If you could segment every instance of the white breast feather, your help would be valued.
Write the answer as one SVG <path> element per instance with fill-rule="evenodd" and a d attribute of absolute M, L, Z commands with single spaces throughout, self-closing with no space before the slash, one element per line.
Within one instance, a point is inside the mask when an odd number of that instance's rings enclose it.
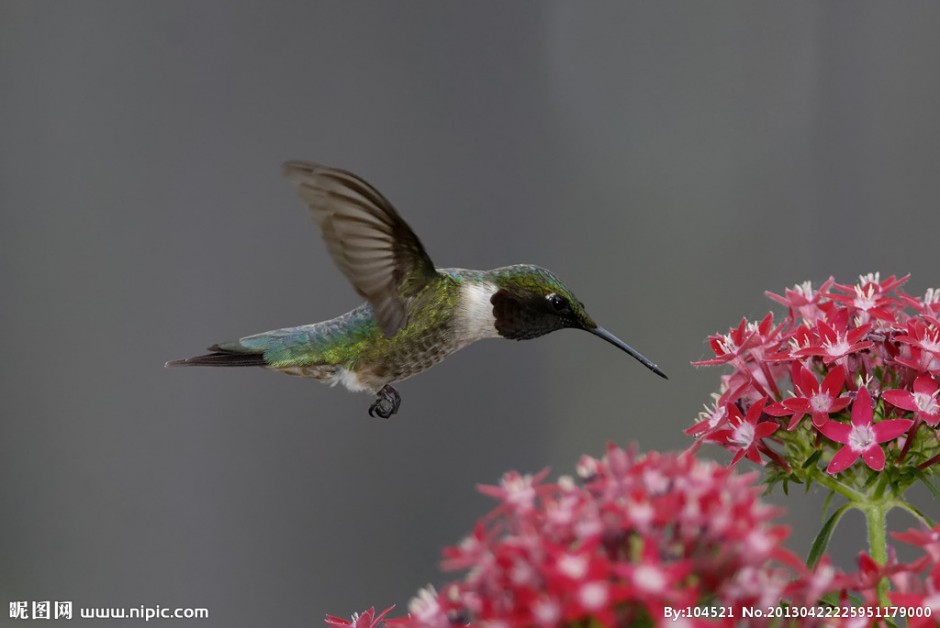
<path fill-rule="evenodd" d="M 463 334 L 469 343 L 479 339 L 499 337 L 495 327 L 495 318 L 493 314 L 493 306 L 490 299 L 498 288 L 490 283 L 478 283 L 467 281 L 461 286 L 461 294 L 457 312 L 458 321 L 462 328 Z"/>

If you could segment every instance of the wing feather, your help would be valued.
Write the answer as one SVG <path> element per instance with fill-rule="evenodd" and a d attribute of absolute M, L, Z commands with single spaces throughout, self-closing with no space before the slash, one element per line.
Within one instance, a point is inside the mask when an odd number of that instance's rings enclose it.
<path fill-rule="evenodd" d="M 299 194 L 309 207 L 312 218 L 319 227 L 331 258 L 361 296 L 369 301 L 386 336 L 390 337 L 407 324 L 409 306 L 414 296 L 433 279 L 438 276 L 433 264 L 418 238 L 386 198 L 368 183 L 350 172 L 303 161 L 290 161 L 284 165 L 284 173 L 296 186 Z"/>

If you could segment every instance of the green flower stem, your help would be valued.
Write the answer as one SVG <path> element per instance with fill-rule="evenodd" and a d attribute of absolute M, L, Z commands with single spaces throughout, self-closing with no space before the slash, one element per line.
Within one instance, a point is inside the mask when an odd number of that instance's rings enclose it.
<path fill-rule="evenodd" d="M 844 496 L 852 502 L 861 503 L 867 501 L 867 497 L 863 494 L 837 481 L 827 473 L 823 472 L 817 467 L 813 466 L 809 470 L 813 480 L 832 491 Z"/>
<path fill-rule="evenodd" d="M 873 494 L 871 496 L 874 501 L 881 501 L 888 486 L 888 473 L 880 473 L 877 480 Z"/>
<path fill-rule="evenodd" d="M 893 505 L 891 501 L 879 500 L 859 503 L 857 507 L 862 510 L 865 515 L 869 540 L 870 557 L 881 566 L 885 565 L 887 561 L 886 526 L 886 513 Z M 878 597 L 881 604 L 887 606 L 891 604 L 888 595 L 888 582 L 886 578 L 882 578 L 877 586 Z"/>
<path fill-rule="evenodd" d="M 814 465 L 807 470 L 812 479 L 830 490 L 847 498 L 851 507 L 861 511 L 865 515 L 869 546 L 869 554 L 874 561 L 883 566 L 887 561 L 887 535 L 886 518 L 887 512 L 896 507 L 906 510 L 919 519 L 924 520 L 924 515 L 915 508 L 904 501 L 896 499 L 889 487 L 887 475 L 882 475 L 869 492 L 860 492 L 840 482 Z M 882 578 L 876 588 L 880 604 L 890 605 L 890 599 L 888 595 L 889 585 L 887 578 Z"/>

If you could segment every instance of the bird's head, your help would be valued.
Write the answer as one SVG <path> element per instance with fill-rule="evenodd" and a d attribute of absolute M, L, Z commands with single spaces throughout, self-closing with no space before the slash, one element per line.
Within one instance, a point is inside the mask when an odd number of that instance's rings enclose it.
<path fill-rule="evenodd" d="M 516 265 L 490 271 L 497 287 L 491 298 L 496 329 L 500 336 L 509 339 L 521 340 L 535 338 L 560 329 L 569 328 L 581 329 L 600 337 L 628 353 L 654 372 L 665 378 L 665 374 L 653 363 L 595 322 L 587 313 L 583 303 L 550 271 L 534 265 Z"/>

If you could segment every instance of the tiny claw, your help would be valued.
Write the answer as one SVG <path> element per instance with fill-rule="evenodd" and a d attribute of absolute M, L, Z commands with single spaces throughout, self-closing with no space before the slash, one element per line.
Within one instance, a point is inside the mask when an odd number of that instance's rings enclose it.
<path fill-rule="evenodd" d="M 389 385 L 385 385 L 379 392 L 377 398 L 369 408 L 369 413 L 370 417 L 377 417 L 387 419 L 398 411 L 401 402 L 401 398 L 399 394 L 394 388 Z"/>

